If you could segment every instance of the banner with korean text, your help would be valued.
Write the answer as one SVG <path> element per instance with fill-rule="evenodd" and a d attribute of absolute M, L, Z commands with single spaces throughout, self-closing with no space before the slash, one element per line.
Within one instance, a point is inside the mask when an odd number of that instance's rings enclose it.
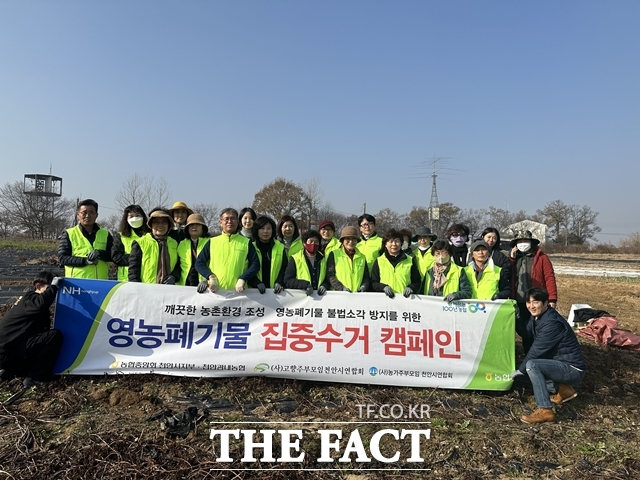
<path fill-rule="evenodd" d="M 277 295 L 269 291 L 262 295 L 252 288 L 241 294 L 228 291 L 200 294 L 190 287 L 65 278 L 59 290 L 53 327 L 63 331 L 63 347 L 55 369 L 55 373 L 80 375 L 101 374 L 152 373 L 186 376 L 263 376 L 349 383 L 487 390 L 507 390 L 512 384 L 509 374 L 515 367 L 515 307 L 512 301 L 483 301 L 471 300 L 448 303 L 439 298 L 417 295 L 390 299 L 381 293 L 328 292 L 325 296 L 306 296 L 303 291 L 287 290 Z"/>

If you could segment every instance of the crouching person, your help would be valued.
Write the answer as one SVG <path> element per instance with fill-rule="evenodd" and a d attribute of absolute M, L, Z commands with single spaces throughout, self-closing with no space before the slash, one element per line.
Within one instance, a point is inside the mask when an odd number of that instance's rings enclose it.
<path fill-rule="evenodd" d="M 534 342 L 518 369 L 512 373 L 512 378 L 527 374 L 531 382 L 537 407 L 531 415 L 522 416 L 521 421 L 529 423 L 555 422 L 554 404 L 559 405 L 578 396 L 575 389 L 580 385 L 585 374 L 586 364 L 574 331 L 566 320 L 553 308 L 549 307 L 549 295 L 545 289 L 537 287 L 528 290 L 525 295 L 527 307 L 531 315 L 527 325 L 527 333 Z"/>
<path fill-rule="evenodd" d="M 25 376 L 23 384 L 26 389 L 34 385 L 36 381 L 47 381 L 51 379 L 53 370 L 62 344 L 62 334 L 59 330 L 51 329 L 51 321 L 49 311 L 50 307 L 54 301 L 58 290 L 59 277 L 55 277 L 51 271 L 41 271 L 34 280 L 34 290 L 25 294 L 0 320 L 0 378 L 9 380 L 15 376 Z"/>

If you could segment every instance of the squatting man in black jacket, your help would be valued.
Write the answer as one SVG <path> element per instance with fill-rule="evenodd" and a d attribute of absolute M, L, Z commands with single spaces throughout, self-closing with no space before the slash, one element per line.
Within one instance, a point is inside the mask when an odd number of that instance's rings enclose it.
<path fill-rule="evenodd" d="M 586 364 L 574 331 L 566 320 L 553 308 L 549 306 L 549 296 L 546 290 L 536 287 L 528 290 L 525 295 L 527 308 L 531 314 L 525 333 L 533 343 L 518 369 L 511 374 L 512 378 L 527 374 L 532 384 L 537 408 L 532 414 L 520 417 L 522 421 L 529 424 L 555 421 L 554 404 L 559 405 L 578 396 L 575 389 L 580 385 L 585 374 Z"/>
<path fill-rule="evenodd" d="M 49 310 L 56 297 L 60 277 L 55 277 L 51 271 L 41 271 L 33 281 L 34 291 L 27 292 L 0 320 L 0 380 L 10 379 L 16 376 L 24 376 L 23 385 L 25 389 L 35 385 L 35 381 L 46 381 L 51 379 L 53 370 L 62 344 L 62 334 L 59 330 L 51 329 L 51 322 Z"/>

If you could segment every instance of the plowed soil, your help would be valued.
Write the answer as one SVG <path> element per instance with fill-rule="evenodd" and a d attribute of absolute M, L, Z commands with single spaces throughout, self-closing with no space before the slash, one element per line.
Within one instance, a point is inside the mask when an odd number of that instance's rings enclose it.
<path fill-rule="evenodd" d="M 590 479 L 599 478 L 640 479 L 640 446 L 638 433 L 640 413 L 640 353 L 596 344 L 580 339 L 589 367 L 578 397 L 557 410 L 557 423 L 534 426 L 523 424 L 518 418 L 536 407 L 531 391 L 517 389 L 502 393 L 350 385 L 260 378 L 228 379 L 202 379 L 140 375 L 109 377 L 64 377 L 47 384 L 39 384 L 10 407 L 0 407 L 0 478 L 31 479 L 139 479 L 144 478 L 185 479 L 222 478 L 303 479 L 351 479 L 422 478 L 455 479 L 511 478 Z M 422 441 L 421 452 L 424 464 L 386 463 L 315 464 L 320 454 L 318 442 L 305 443 L 305 464 L 249 463 L 216 463 L 218 452 L 209 438 L 211 421 L 361 421 L 357 404 L 430 405 L 431 439 Z M 625 279 L 559 276 L 559 311 L 566 316 L 572 303 L 586 303 L 615 315 L 621 327 L 640 334 L 640 281 Z M 167 412 L 182 413 L 190 405 L 197 409 L 196 421 L 188 424 L 186 438 L 169 435 Z M 0 383 L 0 402 L 21 388 L 20 379 Z M 364 423 L 358 427 L 363 438 L 381 427 Z M 231 445 L 232 458 L 244 456 L 240 445 Z M 398 443 L 392 440 L 382 444 L 386 452 L 394 451 Z M 401 458 L 407 458 L 409 447 L 402 443 Z M 306 469 L 294 471 L 277 471 L 284 467 Z M 344 427 L 345 436 L 353 429 Z M 424 468 L 413 472 L 407 468 Z"/>

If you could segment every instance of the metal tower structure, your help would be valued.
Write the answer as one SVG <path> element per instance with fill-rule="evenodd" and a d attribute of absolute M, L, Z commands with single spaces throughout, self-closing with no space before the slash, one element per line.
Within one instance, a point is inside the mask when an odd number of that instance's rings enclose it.
<path fill-rule="evenodd" d="M 432 232 L 439 231 L 439 204 L 437 192 L 437 188 L 436 181 L 437 175 L 435 169 L 435 159 L 434 161 L 434 170 L 431 176 L 432 178 L 432 189 L 430 202 L 428 210 L 429 216 L 429 226 Z"/>
<path fill-rule="evenodd" d="M 429 160 L 424 161 L 417 167 L 423 171 L 414 178 L 426 178 L 431 177 L 432 181 L 432 187 L 429 205 L 427 210 L 428 216 L 429 227 L 433 233 L 440 234 L 440 207 L 437 190 L 437 176 L 448 175 L 460 170 L 453 168 L 446 167 L 447 160 L 451 157 L 437 157 L 435 155 Z"/>

